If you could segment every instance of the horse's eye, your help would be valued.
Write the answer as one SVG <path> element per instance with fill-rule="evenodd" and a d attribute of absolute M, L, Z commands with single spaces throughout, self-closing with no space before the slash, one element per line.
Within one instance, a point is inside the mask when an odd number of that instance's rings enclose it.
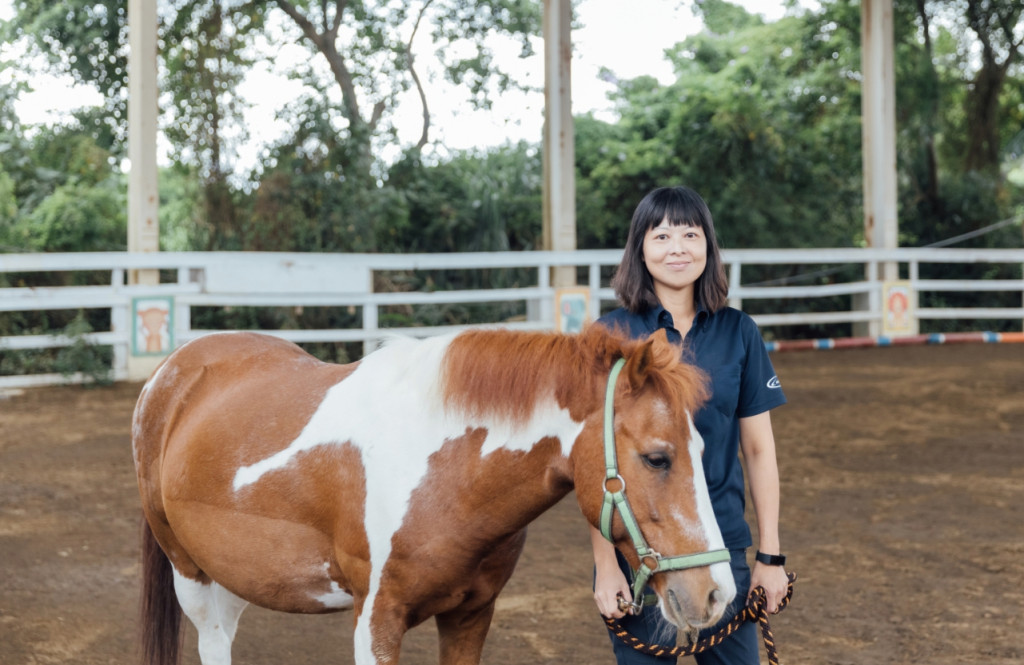
<path fill-rule="evenodd" d="M 671 466 L 671 461 L 669 457 L 662 453 L 650 453 L 641 456 L 646 465 L 657 470 L 668 470 Z"/>

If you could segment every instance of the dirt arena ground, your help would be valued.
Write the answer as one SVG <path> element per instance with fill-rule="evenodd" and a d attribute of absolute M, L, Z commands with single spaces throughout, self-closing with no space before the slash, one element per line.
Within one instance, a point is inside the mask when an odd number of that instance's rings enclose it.
<path fill-rule="evenodd" d="M 783 482 L 783 543 L 799 579 L 792 605 L 773 622 L 783 664 L 1007 664 L 1024 662 L 1024 431 L 1024 345 L 973 345 L 778 353 L 773 357 L 791 403 L 773 413 Z M 139 569 L 137 561 L 138 498 L 129 449 L 129 419 L 140 385 L 123 383 L 106 389 L 47 388 L 0 397 L 0 663 L 101 665 L 132 662 Z M 606 632 L 590 600 L 590 567 L 587 531 L 571 495 L 532 525 L 524 557 L 501 598 L 484 656 L 484 663 L 611 663 Z M 237 663 L 351 664 L 351 615 L 291 616 L 250 607 L 243 616 L 234 652 Z M 430 621 L 406 636 L 402 664 L 436 663 L 436 639 Z M 185 663 L 197 663 L 194 629 L 187 627 Z"/>

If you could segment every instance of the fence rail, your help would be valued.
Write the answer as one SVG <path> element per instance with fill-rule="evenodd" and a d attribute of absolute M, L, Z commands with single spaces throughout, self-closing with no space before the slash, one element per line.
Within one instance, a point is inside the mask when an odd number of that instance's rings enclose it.
<path fill-rule="evenodd" d="M 173 347 L 214 331 L 192 328 L 193 307 L 350 307 L 359 310 L 361 326 L 345 329 L 264 331 L 295 342 L 362 342 L 368 351 L 386 336 L 396 334 L 426 336 L 462 329 L 477 324 L 410 327 L 380 326 L 382 307 L 515 302 L 525 304 L 526 316 L 519 321 L 493 322 L 510 328 L 540 330 L 557 328 L 556 300 L 561 292 L 550 281 L 551 268 L 569 266 L 584 274 L 585 300 L 590 318 L 616 300 L 607 278 L 622 256 L 620 250 L 583 250 L 572 252 L 512 252 L 440 254 L 157 253 L 0 254 L 0 318 L 11 312 L 102 309 L 110 311 L 110 330 L 88 333 L 80 339 L 113 349 L 112 374 L 115 379 L 133 378 L 129 369 L 144 330 L 140 327 L 138 303 L 154 299 L 168 303 L 170 327 L 164 332 Z M 989 320 L 1013 321 L 1018 329 L 1024 320 L 1024 279 L 921 279 L 922 264 L 979 264 L 1024 266 L 1024 249 L 911 249 L 879 250 L 850 248 L 801 250 L 730 250 L 723 255 L 730 281 L 730 305 L 739 308 L 751 300 L 780 305 L 849 296 L 849 308 L 829 311 L 760 311 L 753 316 L 762 329 L 780 329 L 774 336 L 783 337 L 786 326 L 820 324 L 850 324 L 866 334 L 880 335 L 885 323 L 883 266 L 895 264 L 904 277 L 903 286 L 909 297 L 909 332 L 917 333 L 919 320 L 966 319 L 981 331 Z M 529 286 L 421 292 L 378 292 L 373 289 L 378 277 L 386 274 L 430 270 L 462 271 L 505 268 L 529 270 L 534 277 Z M 787 285 L 744 283 L 744 272 L 756 266 L 805 266 L 852 266 L 855 278 L 827 284 Z M 916 308 L 920 294 L 928 292 L 1012 293 L 1018 306 L 998 307 Z M 109 284 L 88 286 L 4 286 L 18 279 L 31 284 L 41 276 L 84 271 L 110 272 Z M 56 334 L 0 335 L 0 352 L 67 347 L 77 340 Z M 67 380 L 58 374 L 0 376 L 0 388 L 47 384 Z M 141 284 L 130 276 L 136 271 L 148 271 L 150 284 Z M 165 278 L 152 278 L 156 270 Z"/>

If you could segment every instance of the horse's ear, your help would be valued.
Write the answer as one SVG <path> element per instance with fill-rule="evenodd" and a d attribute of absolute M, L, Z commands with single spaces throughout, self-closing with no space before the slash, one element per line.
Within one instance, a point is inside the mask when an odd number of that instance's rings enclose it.
<path fill-rule="evenodd" d="M 650 335 L 649 338 L 659 349 L 671 349 L 672 345 L 668 338 L 668 333 L 666 328 L 660 328 Z"/>
<path fill-rule="evenodd" d="M 653 333 L 635 349 L 628 359 L 625 369 L 631 386 L 634 390 L 641 388 L 646 382 L 652 369 L 660 369 L 669 365 L 678 357 L 678 350 L 668 339 L 667 332 L 662 328 Z"/>
<path fill-rule="evenodd" d="M 655 362 L 656 353 L 654 347 L 654 338 L 650 338 L 640 343 L 629 357 L 624 368 L 630 387 L 634 390 L 638 390 L 645 384 L 648 375 Z"/>

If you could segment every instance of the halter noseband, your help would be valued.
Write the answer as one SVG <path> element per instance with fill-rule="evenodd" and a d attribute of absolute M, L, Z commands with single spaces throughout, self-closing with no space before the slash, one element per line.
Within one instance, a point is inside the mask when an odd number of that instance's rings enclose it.
<path fill-rule="evenodd" d="M 614 430 L 614 395 L 617 378 L 625 363 L 625 359 L 621 358 L 612 366 L 607 385 L 604 412 L 604 446 L 606 477 L 603 484 L 604 494 L 600 522 L 601 533 L 608 540 L 613 542 L 611 528 L 614 511 L 618 510 L 640 560 L 640 566 L 634 573 L 631 608 L 637 616 L 645 604 L 654 604 L 643 597 L 643 590 L 651 576 L 659 572 L 700 567 L 731 560 L 728 549 L 722 549 L 680 556 L 666 557 L 651 549 L 644 538 L 625 494 L 625 482 L 618 472 Z M 615 491 L 608 488 L 609 481 L 616 481 L 619 487 Z"/>

